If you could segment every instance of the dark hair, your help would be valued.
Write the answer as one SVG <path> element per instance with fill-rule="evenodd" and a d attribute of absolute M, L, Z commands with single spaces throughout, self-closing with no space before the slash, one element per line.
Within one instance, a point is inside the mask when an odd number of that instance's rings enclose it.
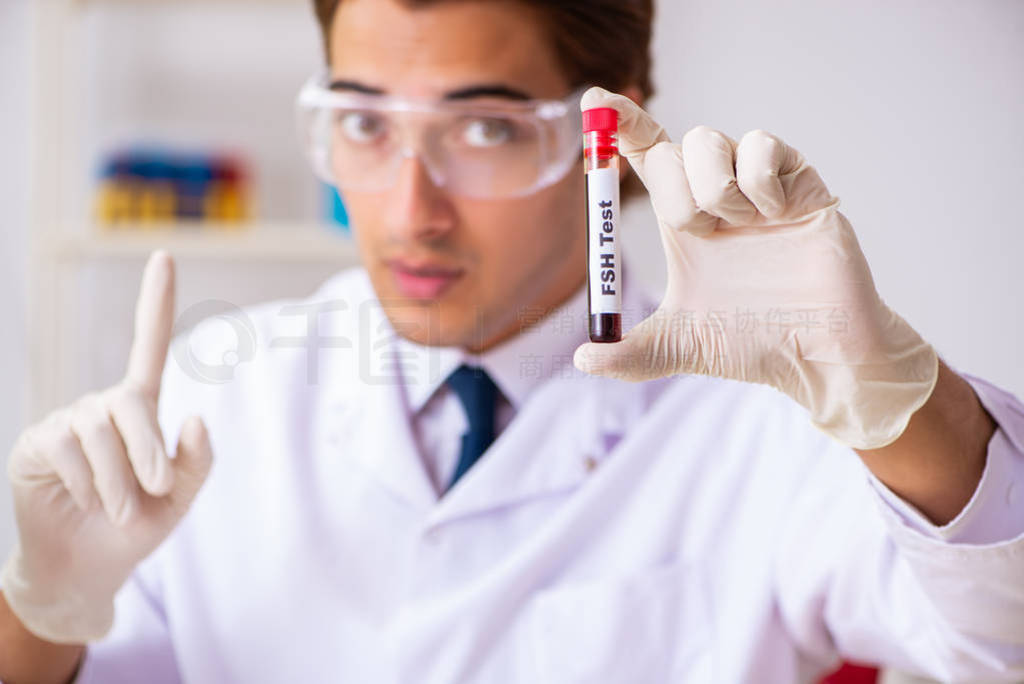
<path fill-rule="evenodd" d="M 653 20 L 653 0 L 515 0 L 537 11 L 572 88 L 593 84 L 616 92 L 631 86 L 637 87 L 645 99 L 652 95 L 650 46 Z M 330 57 L 330 30 L 335 12 L 341 0 L 312 0 L 321 29 L 328 62 Z M 631 174 L 624 185 L 622 194 L 627 198 L 641 189 L 638 180 Z M 428 6 L 446 0 L 399 0 L 405 5 L 412 7 Z"/>

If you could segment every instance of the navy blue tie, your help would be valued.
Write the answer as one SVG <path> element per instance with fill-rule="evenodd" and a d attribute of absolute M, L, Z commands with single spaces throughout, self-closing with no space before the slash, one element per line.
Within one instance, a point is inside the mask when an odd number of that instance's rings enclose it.
<path fill-rule="evenodd" d="M 459 459 L 454 473 L 448 486 L 449 490 L 461 478 L 478 459 L 493 441 L 495 436 L 495 409 L 499 391 L 497 387 L 490 377 L 483 369 L 462 364 L 444 381 L 455 392 L 463 406 L 468 420 L 469 429 L 462 437 Z"/>

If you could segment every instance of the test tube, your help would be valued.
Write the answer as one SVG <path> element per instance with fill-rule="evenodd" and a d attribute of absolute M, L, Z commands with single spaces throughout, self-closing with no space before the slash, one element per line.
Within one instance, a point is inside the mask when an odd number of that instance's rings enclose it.
<path fill-rule="evenodd" d="M 619 158 L 617 142 L 617 110 L 610 108 L 593 108 L 583 112 L 584 157 L 587 201 L 587 229 L 589 328 L 589 337 L 592 342 L 618 342 L 621 338 L 621 264 L 618 244 L 619 200 Z"/>

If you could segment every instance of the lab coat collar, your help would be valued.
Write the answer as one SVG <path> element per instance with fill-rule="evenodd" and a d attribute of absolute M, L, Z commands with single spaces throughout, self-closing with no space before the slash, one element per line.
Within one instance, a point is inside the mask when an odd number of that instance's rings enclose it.
<path fill-rule="evenodd" d="M 321 316 L 323 336 L 341 341 L 342 353 L 323 354 L 323 376 L 328 379 L 323 392 L 321 427 L 327 447 L 325 458 L 344 467 L 357 467 L 399 499 L 417 509 L 427 510 L 436 503 L 437 494 L 419 452 L 409 417 L 411 413 L 403 369 L 415 365 L 384 313 L 365 271 L 344 275 L 329 281 L 317 295 L 326 301 L 346 303 L 331 308 L 332 315 Z M 423 378 L 433 378 L 458 359 L 451 350 L 436 348 L 421 358 Z M 343 469 L 337 476 L 346 477 Z"/>
<path fill-rule="evenodd" d="M 582 289 L 567 302 L 565 320 L 555 321 L 552 315 L 490 352 L 474 357 L 459 349 L 422 347 L 397 336 L 379 306 L 360 306 L 359 377 L 338 384 L 327 418 L 331 424 L 330 441 L 366 472 L 406 502 L 421 511 L 431 525 L 571 490 L 580 484 L 608 458 L 628 427 L 641 417 L 664 383 L 630 383 L 586 376 L 571 365 L 572 352 L 586 334 L 586 292 Z M 516 417 L 473 468 L 439 500 L 412 431 L 411 416 L 459 363 L 476 361 L 484 366 L 517 408 Z M 649 309 L 649 301 L 639 292 L 624 298 L 624 327 L 628 329 Z M 525 401 L 531 393 L 550 393 L 573 409 L 558 420 L 552 420 L 550 401 Z M 531 458 L 531 446 L 541 444 L 557 458 L 542 460 Z M 532 365 L 539 355 L 539 363 L 523 373 L 525 357 Z"/>
<path fill-rule="evenodd" d="M 409 377 L 410 407 L 419 411 L 450 371 L 461 362 L 484 367 L 516 409 L 516 416 L 479 460 L 438 502 L 428 515 L 427 526 L 439 525 L 450 521 L 569 492 L 584 482 L 610 455 L 630 425 L 635 424 L 664 387 L 664 382 L 636 384 L 588 376 L 575 369 L 571 361 L 576 348 L 587 340 L 587 289 L 581 287 L 565 304 L 543 318 L 523 313 L 524 331 L 481 356 L 462 353 L 445 358 L 443 375 L 432 384 L 424 381 L 421 370 L 429 365 L 421 362 L 412 367 Z M 651 311 L 654 303 L 637 288 L 630 288 L 623 299 L 624 328 L 628 330 Z M 530 457 L 540 445 L 557 458 L 539 459 Z M 431 350 L 422 347 L 404 358 L 420 358 Z M 568 409 L 553 421 L 552 406 Z M 415 347 L 408 341 L 401 342 L 405 348 Z"/>

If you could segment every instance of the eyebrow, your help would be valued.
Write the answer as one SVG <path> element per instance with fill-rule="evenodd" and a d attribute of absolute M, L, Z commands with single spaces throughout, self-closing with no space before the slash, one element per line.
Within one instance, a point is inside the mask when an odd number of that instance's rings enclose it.
<path fill-rule="evenodd" d="M 532 98 L 529 94 L 521 90 L 499 83 L 485 83 L 472 85 L 446 92 L 441 98 L 448 101 L 467 100 L 484 97 L 494 97 L 518 101 L 526 101 Z M 364 84 L 357 81 L 342 79 L 332 80 L 329 86 L 331 90 L 351 91 L 371 95 L 383 95 L 387 92 L 380 88 Z"/>

